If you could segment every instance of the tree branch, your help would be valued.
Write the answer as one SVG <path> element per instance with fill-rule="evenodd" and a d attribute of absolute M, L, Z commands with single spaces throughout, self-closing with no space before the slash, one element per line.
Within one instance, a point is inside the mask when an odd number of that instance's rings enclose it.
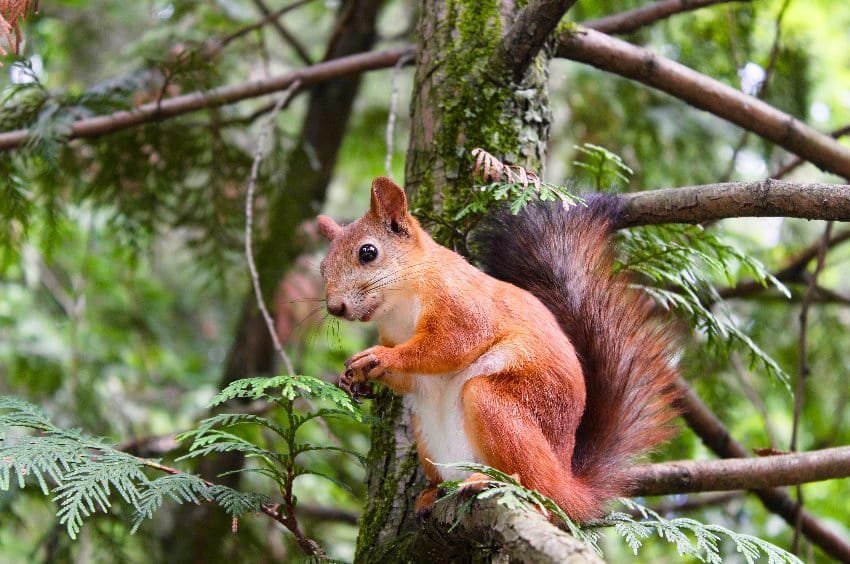
<path fill-rule="evenodd" d="M 280 511 L 280 504 L 266 503 L 260 506 L 261 512 L 290 530 L 300 548 L 308 555 L 312 555 L 324 557 L 325 553 L 318 543 L 314 540 L 301 532 L 297 522 L 293 522 L 289 515 L 285 514 Z M 146 466 L 172 475 L 182 475 L 186 473 L 178 469 L 164 465 L 153 460 L 147 459 L 139 459 L 140 462 Z M 209 480 L 204 479 L 204 483 L 212 488 L 217 485 Z"/>
<path fill-rule="evenodd" d="M 730 458 L 722 460 L 682 461 L 634 466 L 629 473 L 636 484 L 633 494 L 641 496 L 717 491 L 752 490 L 800 484 L 850 476 L 850 445 L 810 452 L 776 455 L 757 458 Z"/>
<path fill-rule="evenodd" d="M 517 83 L 521 82 L 526 71 L 534 58 L 555 29 L 563 16 L 577 0 L 533 0 L 519 12 L 514 23 L 504 36 L 500 45 L 495 51 L 496 61 L 496 68 L 504 69 L 511 74 L 513 82 Z"/>
<path fill-rule="evenodd" d="M 598 68 L 645 84 L 678 98 L 695 107 L 709 112 L 760 136 L 811 162 L 823 170 L 850 179 L 850 148 L 845 147 L 829 136 L 819 132 L 791 116 L 749 95 L 644 48 L 633 45 L 590 29 L 564 31 L 558 39 L 555 55 L 591 65 Z"/>
<path fill-rule="evenodd" d="M 372 70 L 392 67 L 403 57 L 413 53 L 413 47 L 401 47 L 395 49 L 357 54 L 326 61 L 318 64 L 265 79 L 221 87 L 208 91 L 200 91 L 146 104 L 130 110 L 76 121 L 71 127 L 69 139 L 95 137 L 123 130 L 145 123 L 158 121 L 206 108 L 221 106 L 283 90 L 299 80 L 304 88 L 327 81 Z M 13 149 L 27 143 L 31 134 L 29 130 L 16 130 L 0 134 L 0 151 Z"/>
<path fill-rule="evenodd" d="M 796 156 L 793 160 L 782 166 L 769 176 L 771 178 L 776 179 L 780 179 L 786 176 L 805 163 L 806 161 Z M 831 131 L 829 135 L 834 139 L 838 139 L 846 135 L 850 134 L 850 125 Z"/>
<path fill-rule="evenodd" d="M 409 554 L 415 554 L 419 561 L 449 562 L 470 561 L 473 554 L 492 554 L 499 555 L 493 561 L 527 562 L 559 564 L 602 563 L 600 559 L 588 545 L 552 524 L 539 512 L 528 508 L 512 509 L 499 504 L 496 498 L 476 499 L 472 510 L 465 510 L 463 501 L 456 497 L 437 501 L 431 516 L 422 523 Z"/>
<path fill-rule="evenodd" d="M 622 195 L 624 210 L 617 227 L 665 223 L 697 223 L 712 220 L 735 217 L 773 217 L 777 216 L 844 221 L 850 221 L 850 185 L 838 185 L 807 183 L 794 183 L 770 180 L 750 182 L 735 182 L 631 193 Z"/>
<path fill-rule="evenodd" d="M 785 267 L 775 273 L 773 277 L 784 283 L 809 283 L 803 276 L 809 263 L 817 257 L 822 244 L 822 238 L 797 254 Z M 724 299 L 746 297 L 764 291 L 765 287 L 757 281 L 751 280 L 739 283 L 734 286 L 718 290 L 718 295 Z M 831 249 L 850 239 L 850 229 L 846 229 L 829 238 L 826 244 L 826 250 Z M 826 290 L 818 287 L 820 291 Z M 815 299 L 819 296 L 815 295 Z"/>
<path fill-rule="evenodd" d="M 850 561 L 850 544 L 818 521 L 809 513 L 799 508 L 786 492 L 778 488 L 754 490 L 766 509 L 780 516 L 793 527 L 800 518 L 802 533 L 814 544 L 820 547 L 824 552 L 840 561 Z M 695 393 L 685 381 L 680 380 L 677 384 L 682 393 L 679 403 L 683 418 L 709 449 L 722 458 L 748 458 L 750 453 L 745 447 L 733 439 L 723 424 Z"/>
<path fill-rule="evenodd" d="M 733 2 L 749 2 L 752 0 L 662 0 L 638 8 L 592 20 L 581 22 L 581 26 L 608 34 L 628 34 L 642 27 L 653 24 L 677 14 L 683 13 L 718 4 Z"/>

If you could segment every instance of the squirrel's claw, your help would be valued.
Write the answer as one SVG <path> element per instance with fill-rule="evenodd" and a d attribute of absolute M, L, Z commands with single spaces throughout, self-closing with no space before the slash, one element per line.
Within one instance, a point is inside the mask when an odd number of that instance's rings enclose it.
<path fill-rule="evenodd" d="M 370 399 L 376 397 L 371 385 L 369 382 L 355 381 L 353 371 L 349 369 L 344 372 L 340 377 L 337 383 L 338 387 L 348 393 L 355 403 L 359 403 L 361 398 L 365 398 Z"/>
<path fill-rule="evenodd" d="M 363 382 L 368 380 L 381 378 L 387 371 L 387 370 L 378 354 L 380 347 L 372 347 L 348 359 L 345 363 L 346 369 L 352 373 L 352 380 L 355 382 Z"/>

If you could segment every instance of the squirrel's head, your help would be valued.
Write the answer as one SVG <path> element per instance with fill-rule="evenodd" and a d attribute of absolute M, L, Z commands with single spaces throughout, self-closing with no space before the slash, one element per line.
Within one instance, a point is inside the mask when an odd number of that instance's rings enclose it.
<path fill-rule="evenodd" d="M 330 241 L 330 249 L 320 268 L 326 287 L 327 309 L 331 314 L 353 320 L 367 321 L 379 317 L 394 307 L 408 288 L 415 283 L 414 266 L 421 262 L 423 231 L 408 210 L 405 192 L 389 178 L 379 177 L 372 182 L 370 209 L 364 216 L 343 227 L 327 216 L 319 216 L 317 220 L 320 233 Z"/>

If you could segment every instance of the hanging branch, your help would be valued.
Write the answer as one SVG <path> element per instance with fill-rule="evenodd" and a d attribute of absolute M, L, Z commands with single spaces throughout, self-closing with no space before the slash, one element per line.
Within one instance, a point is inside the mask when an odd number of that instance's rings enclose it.
<path fill-rule="evenodd" d="M 321 557 L 325 556 L 324 551 L 316 541 L 306 535 L 301 531 L 298 523 L 295 519 L 291 507 L 289 511 L 285 512 L 281 512 L 281 505 L 273 503 L 265 503 L 260 505 L 260 511 L 264 514 L 282 525 L 292 533 L 298 545 L 306 554 Z M 140 459 L 139 461 L 146 466 L 163 472 L 172 475 L 186 475 L 183 471 L 162 464 L 153 460 L 147 459 Z M 204 479 L 203 482 L 208 486 L 213 487 L 217 485 L 210 481 Z M 233 527 L 235 532 L 237 524 L 235 516 Z"/>
<path fill-rule="evenodd" d="M 774 273 L 774 277 L 782 283 L 799 283 L 804 281 L 804 272 L 809 263 L 817 257 L 823 244 L 823 240 L 819 238 L 816 242 L 797 254 L 786 266 Z M 718 294 L 722 299 L 743 298 L 763 291 L 765 287 L 757 281 L 752 280 L 739 283 L 732 287 L 719 289 Z M 850 229 L 846 229 L 829 238 L 826 244 L 826 249 L 830 250 L 849 240 L 850 240 Z"/>
<path fill-rule="evenodd" d="M 260 164 L 266 149 L 265 146 L 274 126 L 274 121 L 278 113 L 291 101 L 301 85 L 301 81 L 295 81 L 277 102 L 262 128 L 253 157 L 253 161 L 246 195 L 245 218 L 245 254 L 258 306 L 271 336 L 275 349 L 283 361 L 288 374 L 294 375 L 294 369 L 290 359 L 284 350 L 275 330 L 274 323 L 267 309 L 260 284 L 258 271 L 254 260 L 252 244 L 253 226 L 253 214 L 254 194 L 258 178 Z"/>

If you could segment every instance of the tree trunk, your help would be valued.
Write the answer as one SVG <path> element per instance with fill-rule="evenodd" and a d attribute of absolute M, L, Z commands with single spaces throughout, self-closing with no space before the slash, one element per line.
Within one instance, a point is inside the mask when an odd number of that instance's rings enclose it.
<path fill-rule="evenodd" d="M 548 53 L 538 54 L 520 84 L 511 82 L 510 73 L 495 72 L 494 63 L 502 37 L 519 11 L 513 1 L 425 0 L 418 27 L 418 54 L 411 113 L 412 128 L 408 151 L 406 189 L 422 220 L 436 214 L 449 217 L 463 206 L 463 195 L 473 187 L 471 150 L 480 146 L 503 160 L 539 171 L 543 162 L 550 120 L 546 88 Z M 416 456 L 407 401 L 384 390 L 374 402 L 374 412 L 379 421 L 374 425 L 368 472 L 368 504 L 362 516 L 356 561 L 361 562 L 565 561 L 593 561 L 596 557 L 573 538 L 533 515 L 517 516 L 496 503 L 476 503 L 473 517 L 461 515 L 448 504 L 439 504 L 427 523 L 417 523 L 412 513 L 415 497 L 425 484 Z M 464 250 L 448 226 L 435 225 L 431 231 L 439 242 Z"/>

